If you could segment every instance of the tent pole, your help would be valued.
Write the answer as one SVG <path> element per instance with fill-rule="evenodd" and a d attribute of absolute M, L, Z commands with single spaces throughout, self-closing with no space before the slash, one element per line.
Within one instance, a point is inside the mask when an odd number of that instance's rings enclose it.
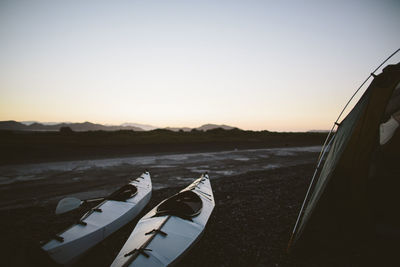
<path fill-rule="evenodd" d="M 351 97 L 342 110 L 339 115 L 332 127 L 322 147 L 321 153 L 319 154 L 317 166 L 315 170 L 302 205 L 294 227 L 288 245 L 287 252 L 289 251 L 295 234 L 297 230 L 298 224 L 301 218 L 304 213 L 304 206 L 307 201 L 317 173 L 319 169 L 322 162 L 323 157 L 327 149 L 334 138 L 335 134 L 329 139 L 333 131 L 336 125 L 340 125 L 338 122 L 346 109 L 355 96 L 364 85 L 368 81 L 371 76 L 375 78 L 375 72 L 383 66 L 386 62 L 400 51 L 400 48 L 395 51 L 386 59 L 368 76 Z"/>
<path fill-rule="evenodd" d="M 339 120 L 348 106 L 355 96 L 364 85 L 369 79 L 371 77 L 376 77 L 375 72 L 379 69 L 391 58 L 400 51 L 400 48 L 394 52 L 378 66 L 366 79 L 358 88 L 348 101 L 339 115 L 336 121 L 335 120 L 335 124 L 337 124 Z"/>
<path fill-rule="evenodd" d="M 316 168 L 313 175 L 309 186 L 304 199 L 298 216 L 294 227 L 292 232 L 290 240 L 288 245 L 288 249 L 289 251 L 292 241 L 293 237 L 297 230 L 298 224 L 301 218 L 304 213 L 304 208 L 309 196 L 311 189 L 313 186 L 315 179 L 316 175 L 318 172 L 321 164 L 323 160 L 323 156 L 325 155 L 328 148 L 333 140 L 334 140 L 335 134 L 331 137 L 331 138 L 329 142 L 323 149 L 321 152 L 322 156 L 320 157 Z"/>
<path fill-rule="evenodd" d="M 351 97 L 344 107 L 340 113 L 338 117 L 334 123 L 323 145 L 323 147 L 319 156 L 318 161 L 322 155 L 323 150 L 328 140 L 336 125 L 340 125 L 338 123 L 345 110 L 346 110 L 348 106 L 355 96 L 364 85 L 369 79 L 371 77 L 376 77 L 375 72 L 383 66 L 386 62 L 400 51 L 400 48 L 395 51 L 386 59 L 370 74 L 358 88 L 355 92 Z"/>

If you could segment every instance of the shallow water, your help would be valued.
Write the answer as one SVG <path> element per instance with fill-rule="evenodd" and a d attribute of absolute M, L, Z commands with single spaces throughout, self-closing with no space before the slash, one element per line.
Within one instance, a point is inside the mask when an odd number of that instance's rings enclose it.
<path fill-rule="evenodd" d="M 137 167 L 150 170 L 157 169 L 157 171 L 173 168 L 180 169 L 187 169 L 195 178 L 200 173 L 208 172 L 215 178 L 226 175 L 235 175 L 243 172 L 291 166 L 298 164 L 298 160 L 293 161 L 293 158 L 307 152 L 315 153 L 321 150 L 321 146 L 312 146 L 310 147 L 299 147 L 239 150 L 216 152 L 181 154 L 175 154 L 155 156 L 140 156 L 90 160 L 68 161 L 31 164 L 24 164 L 0 166 L 0 184 L 8 184 L 16 182 L 50 178 L 55 176 L 59 173 L 69 172 L 71 174 L 76 174 L 76 179 L 83 173 L 88 170 L 99 169 L 108 169 L 126 165 Z M 279 164 L 271 164 L 277 159 L 279 159 Z M 282 162 L 282 157 L 287 159 Z"/>
<path fill-rule="evenodd" d="M 152 176 L 153 190 L 169 187 L 185 186 L 206 171 L 210 174 L 211 179 L 222 178 L 254 171 L 273 169 L 315 162 L 317 154 L 320 150 L 320 145 L 310 147 L 292 147 L 261 149 L 238 150 L 217 152 L 157 155 L 158 156 L 139 156 L 92 160 L 86 160 L 55 162 L 32 164 L 8 165 L 0 167 L 0 207 L 21 206 L 39 202 L 43 204 L 49 201 L 58 200 L 61 196 L 72 195 L 83 198 L 92 197 L 99 193 L 114 190 L 116 186 L 140 175 L 145 169 L 149 170 Z"/>

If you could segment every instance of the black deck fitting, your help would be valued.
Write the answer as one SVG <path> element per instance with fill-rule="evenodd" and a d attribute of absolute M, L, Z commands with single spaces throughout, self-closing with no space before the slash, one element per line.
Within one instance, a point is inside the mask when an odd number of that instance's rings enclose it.
<path fill-rule="evenodd" d="M 144 234 L 147 235 L 151 234 L 155 232 L 161 234 L 163 236 L 167 236 L 168 234 L 159 229 L 154 229 L 150 231 Z"/>
<path fill-rule="evenodd" d="M 149 258 L 149 255 L 144 251 L 153 251 L 150 249 L 142 248 L 136 249 L 135 247 L 135 249 L 128 253 L 123 256 L 126 257 L 127 257 L 137 252 L 138 252 L 143 255 L 147 258 Z"/>
<path fill-rule="evenodd" d="M 60 236 L 56 235 L 55 234 L 54 238 L 56 241 L 63 242 L 64 240 L 64 238 Z"/>

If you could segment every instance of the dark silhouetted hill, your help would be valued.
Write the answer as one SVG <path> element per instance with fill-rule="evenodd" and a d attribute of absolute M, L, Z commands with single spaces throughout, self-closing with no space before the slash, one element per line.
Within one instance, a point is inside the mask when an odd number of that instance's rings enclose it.
<path fill-rule="evenodd" d="M 50 124 L 52 125 L 46 124 L 42 124 L 37 122 L 27 125 L 19 122 L 13 121 L 0 121 L 0 130 L 25 131 L 59 131 L 63 127 L 69 127 L 73 131 L 79 131 L 77 132 L 86 131 L 113 131 L 124 130 L 139 131 L 143 131 L 143 129 L 135 126 L 122 125 L 120 126 L 108 126 L 100 124 L 95 124 L 90 122 L 76 123 L 68 123 Z"/>
<path fill-rule="evenodd" d="M 229 130 L 236 129 L 238 128 L 226 125 L 209 124 L 205 124 L 201 126 L 196 128 L 182 127 L 167 127 L 162 129 L 164 129 L 176 132 L 183 131 L 183 132 L 198 131 L 207 131 L 220 128 L 220 129 Z"/>
<path fill-rule="evenodd" d="M 185 132 L 189 132 L 193 129 L 192 128 L 186 127 L 165 127 L 167 128 L 163 128 L 163 129 L 176 132 L 182 131 Z"/>
<path fill-rule="evenodd" d="M 237 127 L 234 127 L 226 125 L 207 124 L 206 124 L 204 125 L 203 125 L 197 128 L 196 129 L 200 131 L 206 131 L 219 128 L 226 130 L 231 130 Z"/>
<path fill-rule="evenodd" d="M 89 122 L 77 123 L 64 122 L 56 123 L 42 123 L 33 121 L 25 122 L 20 122 L 9 120 L 11 121 L 0 121 L 0 130 L 27 131 L 59 131 L 63 127 L 69 127 L 73 131 L 81 132 L 84 131 L 116 131 L 121 130 L 144 131 L 149 131 L 154 130 L 159 128 L 154 126 L 145 124 L 129 123 L 124 123 L 120 125 L 107 125 L 97 124 Z M 202 131 L 207 131 L 220 128 L 220 129 L 229 130 L 236 129 L 238 128 L 226 125 L 210 124 L 205 124 L 201 126 L 196 128 L 184 127 L 171 127 L 161 128 L 163 129 L 175 132 L 189 132 L 193 130 Z"/>
<path fill-rule="evenodd" d="M 8 130 L 23 131 L 28 130 L 27 128 L 28 126 L 24 124 L 15 121 L 9 120 L 11 121 L 0 121 L 0 129 L 3 130 Z"/>
<path fill-rule="evenodd" d="M 102 129 L 101 125 L 97 126 L 89 123 L 81 124 L 66 124 L 59 130 L 55 131 L 7 130 L 0 130 L 0 165 L 14 163 L 21 163 L 85 159 L 116 157 L 147 154 L 154 155 L 161 153 L 184 153 L 217 151 L 241 149 L 250 149 L 295 146 L 302 146 L 321 145 L 325 139 L 327 133 L 281 133 L 265 131 L 245 131 L 235 128 L 228 130 L 221 128 L 216 128 L 205 131 L 193 129 L 189 132 L 180 131 L 176 132 L 165 129 L 159 129 L 148 131 L 133 131 L 129 130 L 107 131 L 100 130 L 82 131 L 84 129 Z M 14 129 L 21 127 L 17 122 L 2 122 L 1 124 L 14 127 Z"/>

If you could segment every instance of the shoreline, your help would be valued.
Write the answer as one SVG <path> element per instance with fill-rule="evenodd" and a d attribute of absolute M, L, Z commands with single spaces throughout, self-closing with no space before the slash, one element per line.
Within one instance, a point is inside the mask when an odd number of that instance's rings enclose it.
<path fill-rule="evenodd" d="M 21 165 L 47 164 L 72 162 L 87 161 L 91 161 L 112 160 L 133 158 L 148 157 L 159 157 L 171 155 L 189 155 L 207 153 L 219 153 L 232 152 L 255 151 L 259 150 L 297 148 L 318 147 L 322 148 L 321 144 L 311 145 L 303 144 L 298 146 L 291 145 L 281 146 L 267 146 L 261 147 L 257 146 L 253 147 L 233 148 L 229 149 L 230 147 L 226 149 L 208 149 L 185 151 L 176 151 L 154 152 L 156 153 L 150 151 L 141 153 L 127 154 L 116 155 L 106 156 L 95 156 L 88 158 L 74 158 L 56 159 L 52 161 L 48 161 L 44 159 L 38 159 L 34 161 L 24 161 L 16 163 L 4 163 L 0 162 L 0 168 L 3 167 Z"/>
<path fill-rule="evenodd" d="M 320 146 L 323 144 L 319 142 L 312 142 L 308 143 L 292 144 L 283 143 L 263 145 L 261 144 L 241 145 L 223 145 L 216 148 L 212 144 L 211 146 L 189 147 L 169 149 L 154 150 L 150 149 L 144 150 L 139 152 L 117 153 L 99 155 L 95 155 L 65 156 L 48 157 L 38 158 L 24 159 L 0 160 L 0 166 L 16 165 L 33 164 L 66 162 L 73 161 L 96 160 L 115 159 L 122 158 L 154 156 L 160 156 L 172 154 L 176 154 L 178 155 L 182 154 L 209 153 L 232 151 L 240 150 L 239 151 L 256 149 L 256 150 L 276 148 L 305 147 L 316 146 Z"/>
<path fill-rule="evenodd" d="M 202 237 L 194 247 L 177 263 L 176 267 L 193 266 L 242 266 L 295 267 L 303 266 L 314 267 L 355 266 L 368 266 L 369 260 L 379 262 L 378 256 L 366 254 L 337 255 L 335 251 L 323 250 L 305 255 L 287 255 L 286 248 L 302 202 L 316 164 L 309 163 L 300 165 L 261 171 L 251 171 L 244 174 L 227 176 L 223 179 L 214 179 L 210 176 L 216 206 L 208 222 Z M 0 233 L 3 242 L 0 243 L 0 255 L 5 266 L 50 266 L 37 263 L 39 247 L 39 241 L 47 239 L 74 223 L 85 212 L 81 210 L 74 211 L 65 216 L 56 216 L 54 212 L 56 203 L 49 203 L 42 205 L 0 211 Z M 183 186 L 155 190 L 149 203 L 139 216 L 96 246 L 86 254 L 73 266 L 77 267 L 90 266 L 109 266 L 130 235 L 138 220 L 161 201 L 181 190 Z M 372 251 L 379 244 L 373 244 Z M 90 183 L 83 186 L 89 187 Z"/>
<path fill-rule="evenodd" d="M 208 223 L 203 236 L 198 242 L 176 266 L 240 266 L 249 265 L 276 266 L 275 263 L 288 262 L 286 256 L 282 258 L 285 252 L 283 248 L 293 223 L 293 219 L 297 214 L 297 210 L 305 193 L 307 182 L 313 170 L 313 164 L 295 166 L 263 171 L 256 171 L 214 180 L 210 177 L 216 203 L 216 207 Z M 83 211 L 77 211 L 69 214 L 68 218 L 54 215 L 54 204 L 49 205 L 0 211 L 0 216 L 4 218 L 1 222 L 0 233 L 3 237 L 0 251 L 5 262 L 15 266 L 24 266 L 31 262 L 32 257 L 36 258 L 39 241 L 47 239 L 76 221 Z M 153 191 L 153 196 L 148 205 L 139 217 L 119 230 L 87 253 L 75 266 L 109 266 L 129 236 L 139 218 L 164 199 L 178 192 L 184 187 L 171 187 Z"/>
<path fill-rule="evenodd" d="M 181 133 L 163 131 L 159 133 L 141 133 L 129 132 L 125 133 L 91 132 L 74 133 L 73 135 L 63 135 L 59 133 L 5 133 L 0 131 L 0 166 L 7 165 L 37 163 L 61 161 L 82 160 L 113 158 L 147 155 L 159 155 L 171 153 L 189 153 L 213 152 L 240 149 L 257 149 L 282 147 L 322 145 L 327 134 L 311 133 L 255 133 L 223 131 L 219 132 Z"/>

